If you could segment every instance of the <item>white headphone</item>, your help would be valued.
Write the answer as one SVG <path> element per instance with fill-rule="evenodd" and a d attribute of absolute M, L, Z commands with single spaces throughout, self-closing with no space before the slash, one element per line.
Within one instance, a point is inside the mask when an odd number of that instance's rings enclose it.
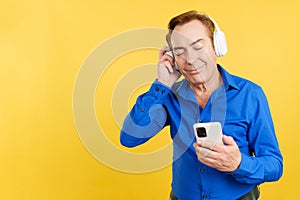
<path fill-rule="evenodd" d="M 214 37 L 213 35 L 214 42 L 213 40 L 214 44 L 215 52 L 218 57 L 224 56 L 227 52 L 227 47 L 225 34 L 223 32 L 219 27 L 217 23 L 210 17 L 209 17 L 212 22 L 213 22 L 215 26 Z"/>

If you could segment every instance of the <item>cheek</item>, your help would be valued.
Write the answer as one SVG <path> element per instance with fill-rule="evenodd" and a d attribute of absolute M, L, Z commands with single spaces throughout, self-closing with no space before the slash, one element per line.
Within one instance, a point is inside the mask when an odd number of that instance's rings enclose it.
<path fill-rule="evenodd" d="M 217 60 L 217 57 L 215 52 L 214 49 L 211 53 L 211 59 L 215 64 Z"/>
<path fill-rule="evenodd" d="M 198 51 L 196 56 L 194 57 L 197 58 L 197 61 L 200 61 L 205 63 L 209 65 L 212 63 L 216 63 L 216 58 L 217 58 L 215 53 L 213 49 L 211 48 L 205 48 L 207 49 L 203 49 Z"/>
<path fill-rule="evenodd" d="M 175 57 L 176 63 L 177 64 L 179 68 L 183 68 L 186 64 L 186 60 L 180 57 Z"/>
<path fill-rule="evenodd" d="M 214 50 L 212 49 L 214 48 L 210 48 L 208 49 L 207 49 L 201 53 L 200 58 L 202 60 L 208 64 L 208 65 L 215 64 L 217 60 L 217 57 Z"/>
<path fill-rule="evenodd" d="M 212 47 L 208 50 L 210 51 L 208 51 L 212 61 L 216 62 L 217 58 L 215 51 L 213 47 Z"/>

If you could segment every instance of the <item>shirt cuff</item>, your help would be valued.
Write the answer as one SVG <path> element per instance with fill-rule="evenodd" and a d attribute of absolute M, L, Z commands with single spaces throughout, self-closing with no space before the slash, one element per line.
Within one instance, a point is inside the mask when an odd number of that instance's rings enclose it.
<path fill-rule="evenodd" d="M 171 88 L 170 88 L 164 84 L 157 80 L 155 80 L 151 86 L 149 90 L 149 91 L 155 98 L 160 100 L 164 100 L 171 91 Z"/>

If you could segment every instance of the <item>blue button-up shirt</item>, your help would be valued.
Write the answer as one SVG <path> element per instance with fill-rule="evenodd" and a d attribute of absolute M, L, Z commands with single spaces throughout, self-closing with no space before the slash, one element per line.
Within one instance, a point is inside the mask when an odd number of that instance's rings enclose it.
<path fill-rule="evenodd" d="M 283 168 L 283 159 L 279 149 L 267 100 L 261 88 L 252 82 L 230 74 L 218 64 L 219 73 L 221 73 L 223 84 L 216 90 L 212 94 L 203 110 L 199 105 L 194 94 L 185 79 L 174 84 L 171 89 L 158 81 L 155 81 L 148 92 L 139 96 L 136 103 L 124 121 L 120 136 L 120 140 L 123 145 L 129 147 L 133 147 L 144 143 L 166 126 L 170 126 L 170 132 L 173 140 L 172 189 L 174 194 L 181 200 L 198 200 L 202 199 L 221 200 L 234 200 L 246 194 L 256 186 L 264 182 L 275 181 L 281 177 Z M 242 158 L 240 165 L 236 171 L 232 172 L 222 172 L 201 163 L 197 158 L 193 144 L 195 140 L 193 124 L 199 122 L 211 122 L 216 121 L 221 122 L 223 134 L 233 137 L 241 152 Z"/>

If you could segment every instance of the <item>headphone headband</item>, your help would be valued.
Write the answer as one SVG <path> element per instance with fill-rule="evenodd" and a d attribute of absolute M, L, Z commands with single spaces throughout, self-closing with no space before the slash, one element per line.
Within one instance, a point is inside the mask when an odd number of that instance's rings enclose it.
<path fill-rule="evenodd" d="M 212 17 L 208 16 L 211 21 L 212 21 L 214 25 L 216 30 L 221 30 L 217 23 L 216 23 Z"/>

